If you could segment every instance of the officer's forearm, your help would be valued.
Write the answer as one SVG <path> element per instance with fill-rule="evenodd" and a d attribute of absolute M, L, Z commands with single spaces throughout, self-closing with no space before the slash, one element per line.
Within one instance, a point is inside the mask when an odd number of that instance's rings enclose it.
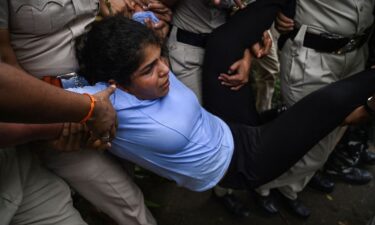
<path fill-rule="evenodd" d="M 62 124 L 26 124 L 4 123 L 0 123 L 0 147 L 4 147 L 17 145 L 26 143 L 31 141 L 40 140 L 47 140 L 54 139 L 58 138 L 62 128 Z"/>
<path fill-rule="evenodd" d="M 5 122 L 36 123 L 70 122 L 78 122 L 82 120 L 90 109 L 90 99 L 86 96 L 80 94 L 69 92 L 45 83 L 31 76 L 26 73 L 8 65 L 0 63 L 0 121 Z"/>

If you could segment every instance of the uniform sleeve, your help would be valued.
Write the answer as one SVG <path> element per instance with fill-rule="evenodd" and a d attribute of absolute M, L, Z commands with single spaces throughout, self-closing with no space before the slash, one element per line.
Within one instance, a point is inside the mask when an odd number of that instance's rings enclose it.
<path fill-rule="evenodd" d="M 8 29 L 9 12 L 8 3 L 9 0 L 0 0 L 0 29 Z"/>

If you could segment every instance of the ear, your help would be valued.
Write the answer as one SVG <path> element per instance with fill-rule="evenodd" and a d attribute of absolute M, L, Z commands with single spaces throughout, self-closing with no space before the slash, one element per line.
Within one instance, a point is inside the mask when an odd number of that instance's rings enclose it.
<path fill-rule="evenodd" d="M 129 91 L 125 86 L 121 85 L 116 81 L 113 79 L 109 79 L 108 82 L 111 86 L 112 84 L 116 85 L 117 88 L 124 91 L 129 93 Z"/>

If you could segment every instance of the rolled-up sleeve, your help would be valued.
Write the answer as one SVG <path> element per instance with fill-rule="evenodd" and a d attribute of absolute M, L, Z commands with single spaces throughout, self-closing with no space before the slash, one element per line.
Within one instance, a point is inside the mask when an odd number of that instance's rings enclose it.
<path fill-rule="evenodd" d="M 8 29 L 9 12 L 8 4 L 8 0 L 0 0 L 0 29 Z"/>

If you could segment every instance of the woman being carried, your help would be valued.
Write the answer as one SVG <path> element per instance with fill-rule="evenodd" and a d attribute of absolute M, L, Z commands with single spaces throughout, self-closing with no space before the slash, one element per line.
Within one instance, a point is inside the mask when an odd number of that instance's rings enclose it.
<path fill-rule="evenodd" d="M 257 187 L 279 176 L 300 158 L 316 143 L 338 125 L 354 110 L 362 105 L 375 91 L 375 78 L 373 70 L 364 72 L 350 78 L 333 84 L 309 95 L 272 122 L 258 127 L 252 127 L 240 124 L 227 124 L 201 107 L 193 93 L 175 78 L 164 61 L 162 55 L 162 47 L 158 38 L 148 29 L 139 23 L 120 17 L 115 17 L 96 23 L 84 39 L 83 48 L 79 50 L 79 58 L 84 76 L 96 85 L 72 90 L 76 92 L 94 93 L 107 87 L 109 82 L 116 82 L 118 88 L 111 99 L 118 115 L 119 123 L 116 137 L 112 143 L 111 152 L 118 156 L 132 161 L 164 177 L 174 180 L 180 185 L 196 191 L 204 191 L 219 183 L 224 186 L 235 188 Z"/>

